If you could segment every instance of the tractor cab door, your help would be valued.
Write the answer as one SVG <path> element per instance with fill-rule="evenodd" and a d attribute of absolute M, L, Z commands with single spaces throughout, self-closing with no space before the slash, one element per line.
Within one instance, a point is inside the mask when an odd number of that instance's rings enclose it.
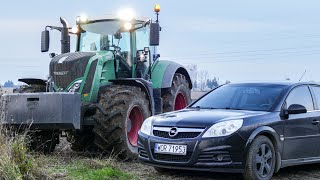
<path fill-rule="evenodd" d="M 133 72 L 134 73 L 136 74 L 132 75 L 137 78 L 141 78 L 148 79 L 150 78 L 148 71 L 148 69 L 151 63 L 152 57 L 152 52 L 150 48 L 149 43 L 150 29 L 148 24 L 147 26 L 136 30 L 134 35 L 135 49 L 136 53 L 134 55 L 134 60 L 135 68 Z"/>

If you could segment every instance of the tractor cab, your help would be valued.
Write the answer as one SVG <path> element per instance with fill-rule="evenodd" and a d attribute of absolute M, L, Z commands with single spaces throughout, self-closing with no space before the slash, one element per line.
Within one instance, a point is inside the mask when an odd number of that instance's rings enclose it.
<path fill-rule="evenodd" d="M 68 24 L 65 19 L 59 19 L 64 27 L 46 26 L 46 30 L 42 32 L 41 51 L 46 53 L 49 49 L 49 33 L 48 29 L 53 29 L 61 31 L 61 55 L 56 58 L 56 54 L 52 53 L 49 55 L 53 58 L 51 72 L 53 79 L 57 79 L 56 75 L 66 71 L 68 69 L 60 68 L 56 68 L 67 59 L 67 62 L 62 66 L 67 68 L 67 63 L 76 60 L 69 57 L 78 57 L 75 54 L 88 57 L 86 62 L 90 62 L 88 58 L 94 56 L 94 54 L 99 54 L 114 62 L 114 79 L 127 78 L 142 78 L 147 80 L 151 80 L 151 69 L 152 63 L 160 57 L 156 52 L 159 41 L 160 27 L 158 21 L 158 15 L 156 22 L 152 22 L 152 20 L 147 18 L 136 18 L 130 8 L 120 11 L 118 16 L 108 16 L 97 18 L 93 18 L 85 16 L 78 16 L 76 20 L 77 27 L 68 27 Z M 78 36 L 77 37 L 76 53 L 70 54 L 70 34 Z M 75 66 L 70 64 L 69 68 L 76 69 L 70 66 Z M 83 72 L 81 74 L 85 73 L 85 68 L 83 68 Z M 156 10 L 157 15 L 160 9 Z M 65 89 L 67 85 L 65 84 L 63 89 Z M 92 53 L 89 55 L 84 53 Z"/>
<path fill-rule="evenodd" d="M 74 30 L 78 37 L 77 46 L 77 52 L 103 52 L 110 51 L 114 55 L 115 63 L 117 70 L 117 78 L 141 78 L 150 79 L 150 73 L 146 72 L 148 68 L 156 58 L 156 48 L 150 48 L 159 44 L 159 39 L 154 40 L 155 36 L 159 38 L 159 25 L 155 23 L 152 23 L 151 19 L 143 18 L 138 19 L 129 16 L 122 17 L 106 17 L 94 19 L 90 19 L 86 17 L 77 17 L 77 26 Z M 158 30 L 151 27 L 153 26 L 157 26 Z M 151 29 L 155 29 L 152 32 Z"/>

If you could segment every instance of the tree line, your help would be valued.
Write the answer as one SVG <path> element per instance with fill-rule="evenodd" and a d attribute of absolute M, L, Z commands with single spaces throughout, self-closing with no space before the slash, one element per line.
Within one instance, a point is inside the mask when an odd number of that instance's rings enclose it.
<path fill-rule="evenodd" d="M 197 71 L 197 73 L 196 77 L 193 81 L 193 88 L 196 90 L 204 91 L 208 90 L 213 89 L 219 86 L 219 85 L 226 84 L 230 83 L 230 81 L 228 80 L 223 83 L 220 84 L 219 79 L 220 78 L 215 77 L 211 78 L 208 72 L 209 71 L 202 70 L 201 71 Z"/>

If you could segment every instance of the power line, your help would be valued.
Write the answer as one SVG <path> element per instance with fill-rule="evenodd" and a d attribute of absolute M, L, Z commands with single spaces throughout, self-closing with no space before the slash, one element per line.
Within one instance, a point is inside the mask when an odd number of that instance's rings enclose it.
<path fill-rule="evenodd" d="M 196 64 L 203 64 L 220 63 L 224 63 L 235 62 L 239 62 L 256 61 L 261 61 L 266 59 L 270 57 L 263 57 L 265 58 L 261 57 L 263 58 L 246 59 L 229 60 L 211 61 L 209 62 L 197 61 Z M 296 54 L 282 56 L 278 56 L 282 58 L 285 57 L 291 57 L 294 56 L 292 55 L 297 56 L 316 55 L 314 54 L 319 55 L 320 55 L 320 51 L 316 51 L 319 53 L 312 53 Z M 193 63 L 191 62 L 185 62 L 188 63 Z"/>
<path fill-rule="evenodd" d="M 232 55 L 227 55 L 221 56 L 213 54 L 206 56 L 198 56 L 190 57 L 192 56 L 186 57 L 171 57 L 167 59 L 182 60 L 188 60 L 193 59 L 191 60 L 208 59 L 226 58 L 231 58 L 246 57 L 263 56 L 271 56 L 285 54 L 292 54 L 292 55 L 304 53 L 320 52 L 320 49 L 316 49 L 314 50 L 295 51 L 290 51 L 280 52 L 266 53 L 252 54 L 248 54 Z"/>

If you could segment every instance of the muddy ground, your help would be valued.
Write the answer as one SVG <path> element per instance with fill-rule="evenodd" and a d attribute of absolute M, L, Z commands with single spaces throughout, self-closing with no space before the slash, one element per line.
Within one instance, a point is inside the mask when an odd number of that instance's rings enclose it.
<path fill-rule="evenodd" d="M 241 179 L 241 174 L 215 173 L 203 172 L 181 171 L 175 171 L 164 174 L 157 173 L 152 167 L 142 164 L 138 162 L 128 162 L 114 161 L 114 166 L 124 171 L 134 175 L 140 179 L 167 179 L 178 180 L 191 179 L 198 180 L 200 179 L 207 180 L 211 179 L 216 180 L 228 180 Z M 283 168 L 276 174 L 275 174 L 273 179 L 278 180 L 313 180 L 320 179 L 320 164 L 309 164 L 311 165 L 306 165 Z M 56 157 L 60 159 L 62 163 L 71 159 L 90 159 L 89 155 L 85 155 L 73 152 L 70 148 L 70 146 L 63 138 L 62 141 L 56 149 L 54 153 Z M 107 156 L 103 158 L 108 158 Z"/>

